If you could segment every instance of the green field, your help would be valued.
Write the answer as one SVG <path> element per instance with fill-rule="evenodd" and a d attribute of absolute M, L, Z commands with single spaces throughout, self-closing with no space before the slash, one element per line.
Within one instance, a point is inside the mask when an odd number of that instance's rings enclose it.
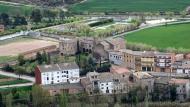
<path fill-rule="evenodd" d="M 27 15 L 25 16 L 31 15 L 29 14 L 33 11 L 31 10 L 35 7 L 29 6 L 19 5 L 15 5 L 4 3 L 0 3 L 0 13 L 7 13 L 11 15 Z"/>
<path fill-rule="evenodd" d="M 187 24 L 178 24 L 172 25 L 162 26 L 151 28 L 146 29 L 136 32 L 126 35 L 125 40 L 126 38 L 127 42 L 142 43 L 146 44 L 151 45 L 160 49 L 164 49 L 168 47 L 179 48 L 181 48 L 190 49 L 190 23 L 185 23 Z"/>
<path fill-rule="evenodd" d="M 148 12 L 163 11 L 180 11 L 184 10 L 187 6 L 190 6 L 190 0 L 88 0 L 81 3 L 71 6 L 71 11 L 76 12 L 146 12 L 144 11 Z"/>

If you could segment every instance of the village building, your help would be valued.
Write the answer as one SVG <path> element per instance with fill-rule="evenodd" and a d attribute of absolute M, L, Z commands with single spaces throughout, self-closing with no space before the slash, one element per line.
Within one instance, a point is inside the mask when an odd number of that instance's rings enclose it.
<path fill-rule="evenodd" d="M 79 68 L 77 64 L 73 62 L 74 63 L 63 63 L 59 64 L 45 65 L 37 66 L 35 70 L 35 76 L 36 84 L 42 85 L 43 88 L 49 91 L 51 95 L 53 95 L 58 94 L 62 92 L 73 93 L 77 93 L 82 91 L 83 89 L 81 85 L 80 86 Z"/>
<path fill-rule="evenodd" d="M 118 66 L 116 65 L 112 65 L 110 69 L 110 72 L 113 73 L 122 74 L 126 74 L 130 75 L 132 72 L 128 69 L 125 67 Z"/>
<path fill-rule="evenodd" d="M 80 83 L 71 83 L 73 84 L 67 83 L 63 83 L 61 84 L 46 85 L 43 85 L 42 87 L 43 89 L 48 91 L 49 92 L 51 96 L 53 96 L 64 93 L 72 94 L 76 94 L 79 93 L 84 92 L 84 89 Z"/>
<path fill-rule="evenodd" d="M 113 39 L 104 40 L 96 44 L 94 48 L 93 55 L 94 57 L 100 60 L 100 59 L 103 60 L 108 60 L 109 56 L 109 52 L 112 51 L 119 51 L 120 49 L 124 49 L 126 48 L 125 44 L 125 40 L 121 38 L 113 38 L 115 39 L 111 38 Z"/>
<path fill-rule="evenodd" d="M 109 60 L 112 64 L 119 65 L 123 65 L 123 56 L 121 52 L 117 51 L 110 51 L 109 54 Z"/>
<path fill-rule="evenodd" d="M 154 82 L 154 86 L 153 93 L 157 94 L 155 95 L 157 96 L 154 96 L 158 98 L 158 100 L 162 100 L 162 98 L 169 98 L 170 94 L 169 86 L 169 82 L 171 78 L 167 77 L 159 77 L 155 79 Z"/>
<path fill-rule="evenodd" d="M 111 72 L 101 73 L 93 72 L 89 72 L 86 77 L 86 78 L 81 79 L 81 83 L 83 86 L 86 92 L 91 95 L 94 94 L 110 94 L 127 93 L 129 91 L 129 87 L 128 82 L 129 76 L 124 74 L 110 73 Z"/>
<path fill-rule="evenodd" d="M 189 74 L 190 72 L 190 60 L 183 60 L 181 61 L 175 62 L 173 65 L 173 72 L 177 73 L 178 74 Z"/>
<path fill-rule="evenodd" d="M 175 57 L 175 61 L 180 61 L 184 60 L 184 54 L 176 54 Z"/>
<path fill-rule="evenodd" d="M 146 72 L 135 72 L 132 74 L 133 78 L 133 82 L 137 84 L 139 84 L 139 86 L 141 86 L 143 88 L 147 89 L 148 94 L 149 93 L 152 93 L 154 88 L 154 77 Z"/>
<path fill-rule="evenodd" d="M 135 58 L 136 56 L 134 55 L 135 53 L 134 51 L 126 49 L 122 49 L 118 51 L 122 52 L 123 58 L 123 62 L 125 66 L 126 67 L 130 69 L 135 69 L 136 65 L 135 67 Z M 138 56 L 140 54 L 136 53 L 136 55 Z M 137 55 L 137 54 L 138 54 L 138 55 Z"/>
<path fill-rule="evenodd" d="M 75 55 L 77 53 L 78 49 L 77 46 L 78 48 L 77 43 L 77 39 L 73 38 L 74 39 L 66 38 L 60 38 L 59 45 L 59 47 L 60 55 L 64 56 L 62 55 Z"/>
<path fill-rule="evenodd" d="M 190 80 L 188 79 L 176 79 L 172 78 L 169 82 L 170 85 L 174 85 L 176 88 L 177 99 L 175 100 L 180 101 L 185 101 L 190 98 Z"/>
<path fill-rule="evenodd" d="M 141 68 L 140 66 L 141 70 L 139 71 L 144 71 L 149 72 L 154 71 L 155 64 L 154 63 L 155 59 L 154 61 L 154 52 L 148 51 L 150 52 L 146 51 L 148 52 L 144 51 L 142 54 L 141 61 Z"/>
<path fill-rule="evenodd" d="M 79 74 L 79 68 L 77 64 L 75 63 L 60 63 L 62 64 L 57 64 L 47 65 L 37 66 L 36 70 L 35 71 L 35 76 L 36 82 L 37 84 L 46 85 L 52 84 L 69 83 L 78 83 L 80 81 Z"/>
<path fill-rule="evenodd" d="M 93 49 L 96 43 L 95 39 L 91 37 L 87 37 L 83 38 L 79 38 L 79 48 L 80 52 L 83 52 L 86 53 L 84 52 L 91 53 L 93 52 Z"/>
<path fill-rule="evenodd" d="M 174 63 L 175 57 L 174 59 L 175 55 L 172 53 L 167 53 L 155 52 L 155 71 L 158 72 L 172 72 L 172 63 Z"/>
<path fill-rule="evenodd" d="M 0 24 L 0 32 L 4 32 L 5 28 L 4 25 Z"/>
<path fill-rule="evenodd" d="M 132 70 L 139 71 L 145 71 L 149 72 L 150 71 L 154 71 L 155 67 L 154 57 L 154 53 L 152 52 L 146 51 L 148 52 L 144 51 L 145 52 L 139 51 L 134 51 L 126 49 L 123 49 L 119 51 L 122 52 L 123 56 L 123 62 L 127 68 L 134 69 Z"/>

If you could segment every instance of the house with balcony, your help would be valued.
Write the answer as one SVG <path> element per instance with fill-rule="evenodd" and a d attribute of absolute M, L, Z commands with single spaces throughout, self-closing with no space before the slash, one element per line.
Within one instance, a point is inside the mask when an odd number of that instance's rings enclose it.
<path fill-rule="evenodd" d="M 167 53 L 155 52 L 155 71 L 158 72 L 172 72 L 172 64 L 174 63 L 175 59 L 175 54 L 171 53 Z"/>

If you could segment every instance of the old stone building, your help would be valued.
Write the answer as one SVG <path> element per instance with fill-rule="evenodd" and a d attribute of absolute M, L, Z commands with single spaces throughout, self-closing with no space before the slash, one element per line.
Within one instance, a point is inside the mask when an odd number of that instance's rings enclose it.
<path fill-rule="evenodd" d="M 76 54 L 78 50 L 77 45 L 77 39 L 73 38 L 74 39 L 66 38 L 60 38 L 59 45 L 59 47 L 60 55 L 64 56 L 62 55 L 75 55 Z"/>
<path fill-rule="evenodd" d="M 111 72 L 104 73 L 90 72 L 89 72 L 86 77 L 86 78 L 81 79 L 81 83 L 83 86 L 86 92 L 91 95 L 94 94 L 110 94 L 127 93 L 129 91 L 129 87 L 128 83 L 129 77 L 127 74 L 109 73 Z"/>
<path fill-rule="evenodd" d="M 94 47 L 96 42 L 94 38 L 90 37 L 86 37 L 82 38 L 79 38 L 79 42 L 78 40 L 79 44 L 79 50 L 82 52 L 92 53 Z"/>
<path fill-rule="evenodd" d="M 126 48 L 125 44 L 125 40 L 121 38 L 113 38 L 105 40 L 104 40 L 96 44 L 94 48 L 93 54 L 95 58 L 103 60 L 107 60 L 109 57 L 109 52 L 112 51 L 119 51 L 120 49 L 124 49 Z"/>

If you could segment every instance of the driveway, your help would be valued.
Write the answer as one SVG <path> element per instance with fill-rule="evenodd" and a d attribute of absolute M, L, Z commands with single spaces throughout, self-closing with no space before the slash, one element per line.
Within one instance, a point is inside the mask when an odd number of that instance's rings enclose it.
<path fill-rule="evenodd" d="M 0 86 L 0 88 L 11 88 L 20 87 L 27 86 L 31 86 L 35 83 L 25 83 L 21 84 L 9 85 Z"/>
<path fill-rule="evenodd" d="M 14 73 L 7 72 L 1 71 L 0 71 L 0 75 L 3 75 L 15 78 L 19 78 L 19 75 L 17 75 Z M 31 76 L 21 75 L 20 78 L 23 79 L 30 81 L 33 83 L 35 82 L 35 78 Z"/>

